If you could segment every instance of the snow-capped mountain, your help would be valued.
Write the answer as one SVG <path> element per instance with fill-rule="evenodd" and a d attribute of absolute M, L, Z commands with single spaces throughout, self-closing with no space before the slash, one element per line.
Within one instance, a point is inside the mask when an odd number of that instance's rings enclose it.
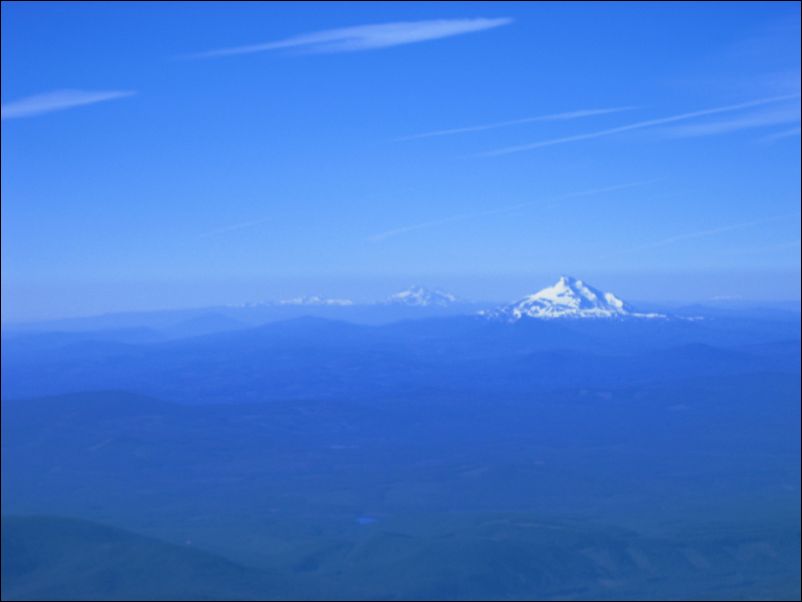
<path fill-rule="evenodd" d="M 278 301 L 278 305 L 294 305 L 317 306 L 349 306 L 354 304 L 350 299 L 330 298 L 315 296 L 304 296 L 300 297 Z"/>
<path fill-rule="evenodd" d="M 422 307 L 445 307 L 457 302 L 457 297 L 453 294 L 438 290 L 430 290 L 416 285 L 392 295 L 384 303 L 391 304 Z"/>
<path fill-rule="evenodd" d="M 543 289 L 516 302 L 494 311 L 485 313 L 489 317 L 515 321 L 525 318 L 547 319 L 572 318 L 664 318 L 662 314 L 636 312 L 618 297 L 611 293 L 601 291 L 580 280 L 563 275 L 554 285 Z"/>

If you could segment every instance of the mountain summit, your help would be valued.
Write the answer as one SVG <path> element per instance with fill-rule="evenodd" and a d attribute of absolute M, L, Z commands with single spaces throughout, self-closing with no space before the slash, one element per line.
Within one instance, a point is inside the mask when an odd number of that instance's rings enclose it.
<path fill-rule="evenodd" d="M 406 290 L 391 295 L 385 302 L 391 304 L 424 307 L 446 307 L 458 301 L 457 297 L 453 294 L 438 290 L 431 290 L 421 286 L 414 285 Z"/>
<path fill-rule="evenodd" d="M 659 318 L 664 316 L 660 314 L 635 313 L 630 307 L 614 294 L 601 291 L 578 279 L 563 275 L 554 285 L 543 289 L 516 302 L 489 313 L 489 317 L 496 317 L 512 321 L 517 321 L 523 318 L 552 319 L 563 318 L 622 318 L 626 317 L 645 318 Z"/>

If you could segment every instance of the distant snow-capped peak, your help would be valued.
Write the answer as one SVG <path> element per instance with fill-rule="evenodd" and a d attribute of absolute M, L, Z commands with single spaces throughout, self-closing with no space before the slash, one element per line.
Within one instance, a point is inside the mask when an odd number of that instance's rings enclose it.
<path fill-rule="evenodd" d="M 564 318 L 622 318 L 626 317 L 645 318 L 664 318 L 663 314 L 634 312 L 626 303 L 612 293 L 601 291 L 580 280 L 563 275 L 554 285 L 547 287 L 516 302 L 484 315 L 500 318 L 510 321 L 517 321 L 523 318 L 551 319 Z"/>
<path fill-rule="evenodd" d="M 317 296 L 303 296 L 290 299 L 282 300 L 277 303 L 280 305 L 301 305 L 324 306 L 349 306 L 354 304 L 350 299 L 328 298 Z"/>
<path fill-rule="evenodd" d="M 438 290 L 430 290 L 420 286 L 415 285 L 403 291 L 398 292 L 390 296 L 385 302 L 389 304 L 395 304 L 411 306 L 428 307 L 434 306 L 445 307 L 458 301 L 457 297 L 453 294 Z"/>

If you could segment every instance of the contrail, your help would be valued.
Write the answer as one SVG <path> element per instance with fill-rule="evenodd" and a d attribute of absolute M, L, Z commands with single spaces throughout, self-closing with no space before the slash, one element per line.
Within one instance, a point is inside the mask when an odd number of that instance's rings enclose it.
<path fill-rule="evenodd" d="M 690 119 L 704 116 L 717 114 L 799 98 L 800 94 L 792 94 L 767 98 L 736 104 L 702 110 L 661 118 L 637 122 L 630 124 L 589 133 L 563 137 L 532 143 L 502 148 L 473 155 L 477 157 L 486 157 L 506 155 L 561 144 L 609 136 L 628 131 L 646 128 Z"/>
<path fill-rule="evenodd" d="M 536 205 L 547 207 L 553 206 L 565 200 L 642 186 L 653 183 L 658 180 L 650 180 L 616 185 L 566 194 L 546 201 L 530 201 L 484 211 L 459 214 L 444 218 L 401 227 L 382 232 L 368 237 L 369 242 L 379 242 L 403 233 L 486 216 L 508 213 L 519 209 Z"/>

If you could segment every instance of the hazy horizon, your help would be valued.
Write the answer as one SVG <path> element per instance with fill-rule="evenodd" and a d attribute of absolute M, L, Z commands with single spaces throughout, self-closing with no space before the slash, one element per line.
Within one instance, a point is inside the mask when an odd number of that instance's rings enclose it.
<path fill-rule="evenodd" d="M 263 282 L 227 279 L 209 283 L 143 282 L 134 287 L 127 285 L 117 287 L 106 283 L 83 283 L 80 294 L 76 294 L 73 285 L 66 285 L 59 298 L 56 311 L 52 309 L 51 300 L 35 288 L 20 287 L 31 301 L 22 309 L 16 307 L 12 297 L 3 303 L 3 324 L 10 324 L 120 313 L 189 309 L 271 302 L 313 296 L 350 300 L 357 304 L 381 301 L 393 293 L 415 286 L 452 293 L 464 301 L 498 304 L 514 301 L 554 283 L 561 274 L 575 276 L 607 291 L 613 292 L 630 302 L 670 306 L 727 302 L 760 305 L 799 303 L 799 274 L 794 271 L 770 273 L 712 273 L 704 271 L 685 273 L 617 273 L 593 272 L 593 278 L 567 270 L 562 272 L 525 275 L 443 276 L 431 275 L 319 278 L 265 278 Z M 95 291 L 101 292 L 102 303 L 94 305 L 90 301 Z M 184 296 L 172 296 L 179 288 Z"/>

